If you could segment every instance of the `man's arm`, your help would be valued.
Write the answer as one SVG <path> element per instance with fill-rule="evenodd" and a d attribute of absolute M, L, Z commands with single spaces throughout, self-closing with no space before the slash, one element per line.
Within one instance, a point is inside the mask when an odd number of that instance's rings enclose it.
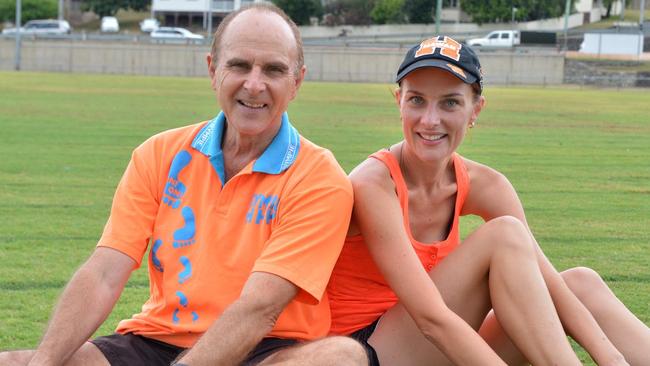
<path fill-rule="evenodd" d="M 135 265 L 134 260 L 119 251 L 102 247 L 98 247 L 87 261 L 77 270 L 61 295 L 45 334 L 29 365 L 57 365 L 64 364 L 83 344 L 105 320 L 119 297 Z"/>
<path fill-rule="evenodd" d="M 192 349 L 180 359 L 177 363 L 191 366 L 214 365 L 235 365 L 241 363 L 252 349 L 272 330 L 278 317 L 285 307 L 298 294 L 298 289 L 295 285 L 281 277 L 266 272 L 253 272 L 245 284 L 239 299 L 231 304 L 200 339 Z"/>

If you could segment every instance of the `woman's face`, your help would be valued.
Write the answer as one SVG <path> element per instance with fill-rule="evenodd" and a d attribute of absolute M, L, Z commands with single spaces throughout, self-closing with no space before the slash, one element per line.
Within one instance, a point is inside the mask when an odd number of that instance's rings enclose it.
<path fill-rule="evenodd" d="M 476 99 L 471 86 L 463 82 L 448 72 L 437 68 L 429 67 L 415 70 L 402 80 L 401 86 L 396 94 L 403 126 L 404 137 L 409 149 L 422 161 L 437 161 L 448 158 L 458 147 L 462 141 L 469 126 L 477 117 L 485 102 L 483 97 Z"/>

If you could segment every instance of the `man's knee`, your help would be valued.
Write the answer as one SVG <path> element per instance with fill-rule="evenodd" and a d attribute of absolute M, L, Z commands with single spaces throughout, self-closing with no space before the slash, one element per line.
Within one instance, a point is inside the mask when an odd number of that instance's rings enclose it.
<path fill-rule="evenodd" d="M 34 353 L 34 350 L 22 350 L 18 351 L 14 351 L 0 352 L 0 365 L 27 365 L 31 359 Z"/>
<path fill-rule="evenodd" d="M 368 357 L 365 348 L 358 342 L 352 338 L 341 336 L 336 336 L 323 339 L 319 341 L 318 351 L 322 353 L 320 358 L 324 360 L 324 364 L 336 365 L 341 364 L 365 366 L 368 365 Z"/>

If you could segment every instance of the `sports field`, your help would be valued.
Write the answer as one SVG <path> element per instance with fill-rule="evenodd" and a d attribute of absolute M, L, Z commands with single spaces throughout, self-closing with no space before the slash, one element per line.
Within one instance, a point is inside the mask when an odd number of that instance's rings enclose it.
<path fill-rule="evenodd" d="M 112 195 L 134 147 L 155 132 L 211 118 L 218 110 L 208 79 L 166 78 L 0 72 L 0 349 L 35 347 L 58 295 L 69 277 L 92 251 L 108 216 Z M 650 93 L 645 90 L 604 90 L 565 88 L 501 88 L 487 86 L 487 106 L 462 147 L 461 154 L 492 166 L 506 174 L 516 187 L 527 210 L 529 222 L 541 246 L 559 270 L 583 264 L 599 271 L 617 294 L 646 324 L 650 324 L 650 108 Z M 306 82 L 289 111 L 295 126 L 309 139 L 332 150 L 347 172 L 371 152 L 400 139 L 399 117 L 391 95 L 392 84 L 347 84 Z M 144 270 L 135 272 L 116 308 L 99 333 L 111 332 L 118 320 L 137 312 L 148 294 L 148 284 Z M 464 233 L 479 221 L 467 218 Z"/>

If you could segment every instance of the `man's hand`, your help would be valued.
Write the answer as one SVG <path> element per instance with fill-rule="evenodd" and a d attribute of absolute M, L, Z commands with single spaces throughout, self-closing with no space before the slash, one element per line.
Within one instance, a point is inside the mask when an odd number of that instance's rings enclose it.
<path fill-rule="evenodd" d="M 241 363 L 249 353 L 273 328 L 277 319 L 286 306 L 298 294 L 298 288 L 292 283 L 276 275 L 263 272 L 253 272 L 244 285 L 240 298 L 230 305 L 201 338 L 193 348 L 174 365 L 179 366 L 186 365 L 197 366 L 221 364 L 226 365 L 235 365 Z"/>

